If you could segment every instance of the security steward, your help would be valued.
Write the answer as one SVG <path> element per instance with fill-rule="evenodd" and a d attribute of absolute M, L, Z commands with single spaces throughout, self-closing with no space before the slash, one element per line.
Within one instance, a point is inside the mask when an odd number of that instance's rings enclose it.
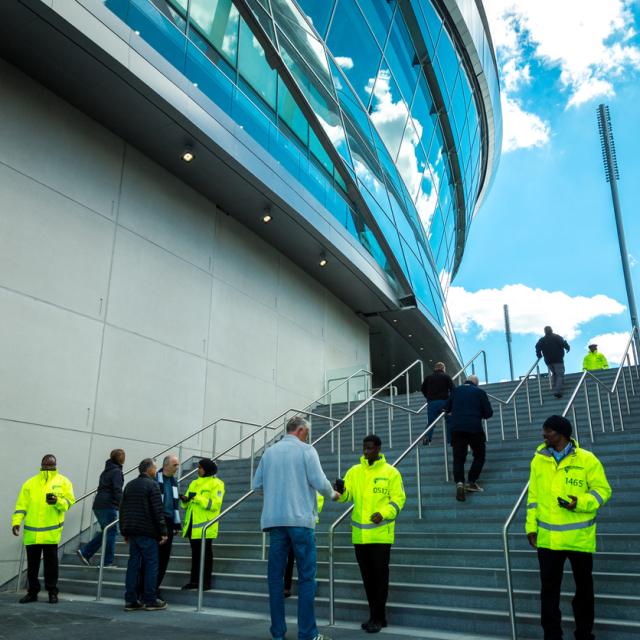
<path fill-rule="evenodd" d="M 42 458 L 40 472 L 25 482 L 19 493 L 12 518 L 12 532 L 14 536 L 19 536 L 21 522 L 23 526 L 23 540 L 26 548 L 27 564 L 28 593 L 18 601 L 23 604 L 37 601 L 40 588 L 38 577 L 41 557 L 44 557 L 44 577 L 45 587 L 49 594 L 49 603 L 54 604 L 58 603 L 58 547 L 61 537 L 65 513 L 75 502 L 72 484 L 69 479 L 58 472 L 56 457 L 50 453 Z"/>
<path fill-rule="evenodd" d="M 611 497 L 611 490 L 602 465 L 594 454 L 581 448 L 571 436 L 571 423 L 564 417 L 552 415 L 543 424 L 544 443 L 538 447 L 531 463 L 527 506 L 526 533 L 530 545 L 537 549 L 541 582 L 541 621 L 545 640 L 558 640 L 562 638 L 560 602 L 560 592 L 565 560 L 569 558 L 576 586 L 575 596 L 572 603 L 576 627 L 575 640 L 593 640 L 594 608 L 594 594 L 592 573 L 593 557 L 596 546 L 596 518 L 598 510 Z"/>
<path fill-rule="evenodd" d="M 199 584 L 199 570 L 203 537 L 202 530 L 205 524 L 219 515 L 221 508 L 225 490 L 224 482 L 215 476 L 218 470 L 216 463 L 209 459 L 205 458 L 199 461 L 197 471 L 198 477 L 190 483 L 186 495 L 180 496 L 181 506 L 186 509 L 182 536 L 189 539 L 192 555 L 191 564 L 190 581 L 182 587 L 183 590 L 192 589 L 197 589 Z M 212 560 L 212 540 L 218 536 L 218 522 L 208 527 L 206 532 L 203 583 L 203 590 L 211 589 Z"/>
<path fill-rule="evenodd" d="M 588 345 L 589 352 L 583 357 L 583 371 L 591 371 L 595 370 L 608 369 L 608 362 L 605 356 L 597 350 L 598 344 L 592 343 Z"/>
<path fill-rule="evenodd" d="M 387 626 L 386 613 L 386 603 L 388 594 L 390 551 L 394 540 L 395 520 L 402 509 L 406 499 L 401 474 L 396 468 L 387 463 L 384 456 L 380 452 L 382 443 L 377 435 L 367 435 L 363 441 L 363 454 L 359 463 L 350 468 L 343 479 L 336 479 L 335 489 L 340 495 L 339 502 L 353 501 L 354 505 L 352 516 L 352 540 L 370 610 L 370 618 L 361 625 L 363 630 L 369 633 L 376 633 Z"/>

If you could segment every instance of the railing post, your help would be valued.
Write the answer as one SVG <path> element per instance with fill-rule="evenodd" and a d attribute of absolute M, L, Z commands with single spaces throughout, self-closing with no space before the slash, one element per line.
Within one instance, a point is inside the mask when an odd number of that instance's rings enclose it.
<path fill-rule="evenodd" d="M 251 441 L 250 454 L 250 468 L 249 485 L 250 489 L 252 487 L 252 483 L 254 472 L 254 466 L 255 444 L 255 439 L 252 435 Z"/>
<path fill-rule="evenodd" d="M 216 458 L 217 440 L 217 425 L 218 423 L 216 422 L 213 427 L 212 432 L 212 458 L 214 459 Z"/>
<path fill-rule="evenodd" d="M 329 625 L 332 626 L 335 624 L 335 604 L 334 581 L 334 528 L 332 525 L 329 530 L 329 608 Z"/>
<path fill-rule="evenodd" d="M 539 364 L 536 364 L 537 376 L 538 386 L 539 396 L 539 400 L 541 407 L 543 404 L 542 388 L 541 381 L 541 377 Z"/>
<path fill-rule="evenodd" d="M 575 402 L 571 407 L 572 409 L 573 426 L 574 430 L 575 438 L 579 445 L 580 441 L 578 433 L 578 427 L 575 410 Z"/>
<path fill-rule="evenodd" d="M 514 396 L 513 400 L 514 418 L 515 427 L 516 439 L 519 439 L 519 428 L 518 421 L 517 408 L 517 404 L 515 396 Z"/>
<path fill-rule="evenodd" d="M 498 406 L 499 406 L 500 417 L 501 433 L 502 439 L 504 442 L 505 438 L 504 426 L 503 415 L 503 407 L 502 402 L 499 402 Z"/>
<path fill-rule="evenodd" d="M 487 420 L 485 419 L 482 420 L 483 425 L 483 429 L 485 434 L 485 439 L 488 443 L 489 439 L 488 428 Z"/>
<path fill-rule="evenodd" d="M 338 473 L 338 477 L 342 477 L 341 474 L 341 439 L 342 425 L 337 430 L 337 459 Z"/>
<path fill-rule="evenodd" d="M 333 426 L 333 422 L 332 417 L 333 419 L 332 406 L 332 395 L 330 391 L 329 393 L 329 410 L 330 426 Z M 331 435 L 331 452 L 333 455 L 334 451 L 334 433 L 332 430 Z"/>
<path fill-rule="evenodd" d="M 197 607 L 196 612 L 202 612 L 203 596 L 204 563 L 205 556 L 206 534 L 208 529 L 212 522 L 211 520 L 202 526 L 202 534 L 200 554 L 199 565 L 199 577 L 198 588 Z"/>
<path fill-rule="evenodd" d="M 628 368 L 629 378 L 631 389 L 632 395 L 635 395 L 635 389 L 633 381 L 632 368 L 630 357 L 628 351 L 626 357 Z"/>
<path fill-rule="evenodd" d="M 602 431 L 604 434 L 605 430 L 605 427 L 603 411 L 601 398 L 600 385 L 598 382 L 596 385 L 596 390 L 599 412 L 599 414 L 601 422 Z"/>
<path fill-rule="evenodd" d="M 528 383 L 529 380 L 528 375 L 525 383 L 527 404 L 528 410 L 529 422 L 531 425 L 532 421 L 532 415 L 531 410 L 530 395 Z M 515 399 L 514 397 L 514 401 L 515 403 Z"/>
<path fill-rule="evenodd" d="M 101 601 L 103 580 L 104 564 L 106 545 L 109 531 L 111 527 L 116 526 L 119 520 L 117 519 L 110 523 L 102 530 L 101 553 L 98 574 L 96 601 Z"/>
<path fill-rule="evenodd" d="M 616 390 L 616 399 L 619 417 L 620 421 L 621 431 L 624 431 L 624 425 L 622 412 L 619 393 L 619 389 L 617 387 Z"/>
<path fill-rule="evenodd" d="M 420 454 L 421 444 L 415 447 L 416 453 L 416 473 L 417 481 L 418 503 L 418 519 L 422 520 L 422 503 L 421 480 L 421 473 Z M 409 414 L 409 418 L 411 421 L 411 414 Z M 411 424 L 410 429 L 411 431 Z"/>
<path fill-rule="evenodd" d="M 609 413 L 611 425 L 611 431 L 615 431 L 613 412 L 611 400 L 611 393 L 607 393 L 607 397 Z"/>
<path fill-rule="evenodd" d="M 375 399 L 371 402 L 372 416 L 372 429 L 371 433 L 375 435 Z"/>
<path fill-rule="evenodd" d="M 487 360 L 486 356 L 486 352 L 483 350 L 482 352 L 484 365 L 485 375 L 485 384 L 489 383 L 488 377 Z"/>
<path fill-rule="evenodd" d="M 442 420 L 443 442 L 444 462 L 445 476 L 445 480 L 448 484 L 449 480 L 448 452 L 447 434 L 446 426 L 446 419 Z"/>
<path fill-rule="evenodd" d="M 266 559 L 266 532 L 263 531 L 262 534 L 261 556 L 261 558 L 264 562 Z"/>
<path fill-rule="evenodd" d="M 182 464 L 183 466 L 182 454 L 183 448 L 181 444 L 178 449 L 178 469 L 177 473 L 179 478 L 182 474 Z"/>
<path fill-rule="evenodd" d="M 587 416 L 589 428 L 591 443 L 594 443 L 594 438 L 592 422 L 591 411 L 589 402 L 588 387 L 588 383 L 586 378 L 584 384 L 584 392 L 587 412 Z"/>
<path fill-rule="evenodd" d="M 622 371 L 621 376 L 623 380 L 623 384 L 625 399 L 627 410 L 627 415 L 630 415 L 630 408 L 627 388 L 626 377 L 624 369 L 623 363 L 621 363 L 621 367 Z"/>

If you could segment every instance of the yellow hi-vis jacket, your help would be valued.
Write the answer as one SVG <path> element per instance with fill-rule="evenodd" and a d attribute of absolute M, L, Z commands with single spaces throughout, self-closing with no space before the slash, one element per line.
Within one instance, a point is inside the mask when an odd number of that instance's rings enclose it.
<path fill-rule="evenodd" d="M 12 518 L 12 527 L 24 523 L 24 532 L 23 539 L 25 545 L 42 544 L 59 544 L 61 537 L 65 513 L 75 502 L 71 481 L 57 471 L 42 471 L 26 481 L 23 485 L 19 493 Z M 58 501 L 52 505 L 46 503 L 46 496 L 49 492 L 56 495 Z"/>
<path fill-rule="evenodd" d="M 224 482 L 215 476 L 197 477 L 190 483 L 186 495 L 195 494 L 192 499 L 185 503 L 181 503 L 182 507 L 186 509 L 182 534 L 184 538 L 189 536 L 193 539 L 201 539 L 203 526 L 220 514 L 225 488 Z M 218 537 L 218 521 L 206 530 L 206 539 Z"/>
<path fill-rule="evenodd" d="M 340 498 L 340 502 L 353 501 L 354 507 L 352 514 L 352 544 L 394 543 L 395 519 L 404 506 L 406 498 L 400 472 L 386 462 L 382 453 L 377 461 L 370 465 L 363 455 L 360 463 L 351 467 L 344 477 L 345 490 Z M 371 516 L 378 511 L 384 519 L 378 524 L 371 522 Z"/>
<path fill-rule="evenodd" d="M 597 351 L 593 352 L 590 352 L 585 355 L 583 361 L 583 370 L 593 370 L 608 369 L 608 363 L 606 357 L 601 353 Z"/>
<path fill-rule="evenodd" d="M 527 504 L 526 533 L 537 533 L 537 546 L 554 550 L 566 550 L 593 553 L 596 547 L 596 517 L 598 509 L 607 502 L 611 495 L 611 490 L 602 465 L 594 454 L 579 447 L 576 441 L 572 439 L 574 450 L 558 463 L 544 443 L 538 447 L 532 460 Z M 570 495 L 578 497 L 575 510 L 569 510 L 560 506 L 557 500 L 558 496 L 571 502 Z"/>

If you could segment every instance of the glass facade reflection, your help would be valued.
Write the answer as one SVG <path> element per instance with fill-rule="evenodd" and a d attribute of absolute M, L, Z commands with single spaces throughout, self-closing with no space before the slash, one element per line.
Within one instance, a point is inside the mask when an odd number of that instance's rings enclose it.
<path fill-rule="evenodd" d="M 487 110 L 471 61 L 452 25 L 432 0 L 415 0 L 401 5 L 391 0 L 106 0 L 105 4 L 247 132 L 319 200 L 379 264 L 400 297 L 413 292 L 423 313 L 455 345 L 443 294 L 457 265 L 481 189 L 491 176 L 496 159 L 489 157 L 488 130 L 499 140 L 501 132 L 497 78 L 490 41 L 474 3 L 458 2 L 474 42 L 476 59 L 484 66 L 492 105 Z"/>

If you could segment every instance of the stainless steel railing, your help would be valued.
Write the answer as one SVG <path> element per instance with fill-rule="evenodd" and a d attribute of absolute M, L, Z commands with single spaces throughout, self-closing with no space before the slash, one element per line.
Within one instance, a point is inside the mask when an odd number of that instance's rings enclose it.
<path fill-rule="evenodd" d="M 637 327 L 633 327 L 629 335 L 629 339 L 620 362 L 620 366 L 610 390 L 592 372 L 584 371 L 562 414 L 564 418 L 571 408 L 574 421 L 574 428 L 576 428 L 575 402 L 581 387 L 584 385 L 588 419 L 591 440 L 593 443 L 593 430 L 586 383 L 587 378 L 594 378 L 597 382 L 598 400 L 603 432 L 605 431 L 600 392 L 600 388 L 604 387 L 607 391 L 609 400 L 614 393 L 616 393 L 621 429 L 624 430 L 622 419 L 622 411 L 620 405 L 618 384 L 622 375 L 625 388 L 625 394 L 627 402 L 627 409 L 630 414 L 624 369 L 626 361 L 632 392 L 635 396 L 635 390 L 631 368 L 635 367 L 636 379 L 640 378 L 638 370 L 638 353 L 636 345 L 636 340 L 639 334 Z M 508 603 L 512 640 L 517 640 L 517 625 L 513 589 L 513 585 L 510 554 L 508 541 L 509 529 L 528 492 L 529 482 L 527 482 L 515 503 L 503 526 L 502 535 Z M 609 402 L 611 424 L 614 431 L 613 413 Z M 630 362 L 630 349 L 634 358 L 634 364 Z"/>

